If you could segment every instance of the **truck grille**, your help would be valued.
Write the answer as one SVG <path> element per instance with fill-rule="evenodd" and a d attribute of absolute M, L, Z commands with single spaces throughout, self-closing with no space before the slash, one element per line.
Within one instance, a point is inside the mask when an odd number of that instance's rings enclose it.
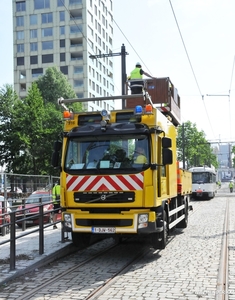
<path fill-rule="evenodd" d="M 135 193 L 133 192 L 75 192 L 74 195 L 74 202 L 79 203 L 127 203 L 134 202 L 135 200 Z"/>

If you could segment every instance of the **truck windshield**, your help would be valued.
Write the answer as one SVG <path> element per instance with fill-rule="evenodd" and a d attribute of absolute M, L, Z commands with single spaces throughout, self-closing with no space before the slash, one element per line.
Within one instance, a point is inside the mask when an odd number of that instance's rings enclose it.
<path fill-rule="evenodd" d="M 66 157 L 64 167 L 65 171 L 69 173 L 89 173 L 105 173 L 109 172 L 114 173 L 120 171 L 134 169 L 138 171 L 149 167 L 149 143 L 147 135 L 129 136 L 128 135 L 122 136 L 111 136 L 99 137 L 73 137 L 68 139 Z"/>

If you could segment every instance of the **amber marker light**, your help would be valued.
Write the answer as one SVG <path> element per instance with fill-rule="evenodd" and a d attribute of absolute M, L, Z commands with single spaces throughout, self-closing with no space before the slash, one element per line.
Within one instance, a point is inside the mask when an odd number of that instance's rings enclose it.
<path fill-rule="evenodd" d="M 71 119 L 71 112 L 69 111 L 64 111 L 63 113 L 63 117 L 66 121 L 67 120 Z"/>
<path fill-rule="evenodd" d="M 147 104 L 145 108 L 145 113 L 148 114 L 152 114 L 152 108 L 151 104 Z"/>

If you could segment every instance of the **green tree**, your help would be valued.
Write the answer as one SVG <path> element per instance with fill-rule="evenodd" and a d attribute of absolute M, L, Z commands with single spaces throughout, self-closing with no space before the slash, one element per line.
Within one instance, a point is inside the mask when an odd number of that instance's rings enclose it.
<path fill-rule="evenodd" d="M 233 155 L 234 153 L 232 160 L 232 167 L 235 168 L 235 146 L 233 146 L 231 152 Z"/>
<path fill-rule="evenodd" d="M 31 87 L 28 91 L 27 97 L 17 102 L 14 107 L 14 117 L 12 121 L 13 126 L 17 132 L 20 143 L 20 152 L 18 156 L 14 160 L 12 167 L 13 170 L 25 174 L 41 174 L 41 169 L 39 166 L 44 159 L 44 146 L 45 140 L 43 139 L 44 133 L 43 123 L 44 111 L 44 106 L 42 97 L 36 83 L 33 83 Z"/>
<path fill-rule="evenodd" d="M 53 103 L 57 105 L 57 102 L 58 98 L 62 97 L 65 99 L 76 98 L 76 95 L 71 85 L 69 84 L 67 79 L 65 75 L 55 67 L 51 67 L 46 70 L 45 75 L 39 77 L 37 81 L 36 82 L 41 93 L 44 103 Z"/>
<path fill-rule="evenodd" d="M 38 80 L 40 88 L 38 87 L 37 82 L 34 82 L 28 92 L 26 98 L 20 100 L 15 93 L 12 86 L 7 85 L 0 90 L 0 139 L 1 137 L 0 160 L 1 165 L 6 164 L 6 172 L 11 172 L 15 173 L 41 175 L 47 174 L 59 176 L 59 171 L 54 169 L 51 165 L 51 157 L 53 150 L 54 141 L 62 134 L 63 130 L 62 111 L 61 106 L 57 104 L 57 99 L 62 96 L 64 98 L 75 98 L 75 93 L 64 75 L 55 68 L 49 68 L 44 76 Z M 68 106 L 77 111 L 82 111 L 82 103 L 76 103 Z"/>
<path fill-rule="evenodd" d="M 15 129 L 12 121 L 14 118 L 14 109 L 15 105 L 19 100 L 15 92 L 14 91 L 12 86 L 7 84 L 0 89 L 0 139 L 1 143 L 0 152 L 0 160 L 1 166 L 6 165 L 6 171 L 9 172 L 12 170 L 12 166 L 17 155 L 18 157 L 21 146 L 19 138 L 18 133 Z"/>
<path fill-rule="evenodd" d="M 44 102 L 36 83 L 33 83 L 31 88 L 29 90 L 26 98 L 19 102 L 15 110 L 15 119 L 19 125 L 18 131 L 21 142 L 23 145 L 20 157 L 16 161 L 14 167 L 20 168 L 24 174 L 35 174 L 45 175 L 43 174 L 57 175 L 58 171 L 55 171 L 51 166 L 51 159 L 53 143 L 58 134 L 62 132 L 63 126 L 61 119 L 61 113 L 52 102 L 44 105 Z"/>
<path fill-rule="evenodd" d="M 204 131 L 198 131 L 195 123 L 188 121 L 178 127 L 177 147 L 178 153 L 178 161 L 185 161 L 186 168 L 188 169 L 193 166 L 197 166 L 206 165 L 210 166 L 211 164 L 217 168 L 218 164 L 216 155 L 213 153 L 213 149 L 208 141 L 206 140 Z"/>

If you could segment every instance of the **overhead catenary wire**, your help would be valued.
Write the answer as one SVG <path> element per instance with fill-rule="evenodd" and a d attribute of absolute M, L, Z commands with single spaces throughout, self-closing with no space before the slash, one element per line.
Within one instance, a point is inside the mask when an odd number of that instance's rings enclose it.
<path fill-rule="evenodd" d="M 86 37 L 81 30 L 76 21 L 76 20 L 70 12 L 70 11 L 66 6 L 64 2 L 64 0 L 60 0 L 61 4 L 63 5 L 65 9 L 68 13 L 72 19 L 75 25 L 77 26 L 83 37 L 86 41 L 88 46 L 91 48 L 91 51 L 94 55 L 95 57 L 96 54 L 94 50 L 88 41 Z M 114 81 L 113 84 L 115 87 L 115 88 L 119 90 L 119 89 L 116 85 Z M 96 58 L 97 61 L 100 62 L 99 58 Z"/>
<path fill-rule="evenodd" d="M 135 49 L 132 45 L 128 38 L 126 36 L 123 32 L 120 27 L 114 19 L 113 20 L 113 21 L 117 27 L 123 35 L 128 43 L 136 54 L 139 59 L 145 67 L 147 71 L 151 74 L 151 73 L 141 58 Z"/>
<path fill-rule="evenodd" d="M 171 0 L 169 0 L 169 1 L 176 24 L 180 35 L 181 39 L 182 42 L 188 59 L 192 72 L 197 86 L 202 99 L 203 100 L 204 100 L 204 95 L 203 95 L 199 86 L 198 79 L 197 81 L 196 75 L 193 68 L 188 52 L 182 35 L 174 10 L 173 6 L 171 2 Z M 205 103 L 205 101 L 203 101 L 203 104 L 204 106 L 208 121 L 210 125 L 213 135 L 215 136 L 211 122 L 209 116 Z"/>

